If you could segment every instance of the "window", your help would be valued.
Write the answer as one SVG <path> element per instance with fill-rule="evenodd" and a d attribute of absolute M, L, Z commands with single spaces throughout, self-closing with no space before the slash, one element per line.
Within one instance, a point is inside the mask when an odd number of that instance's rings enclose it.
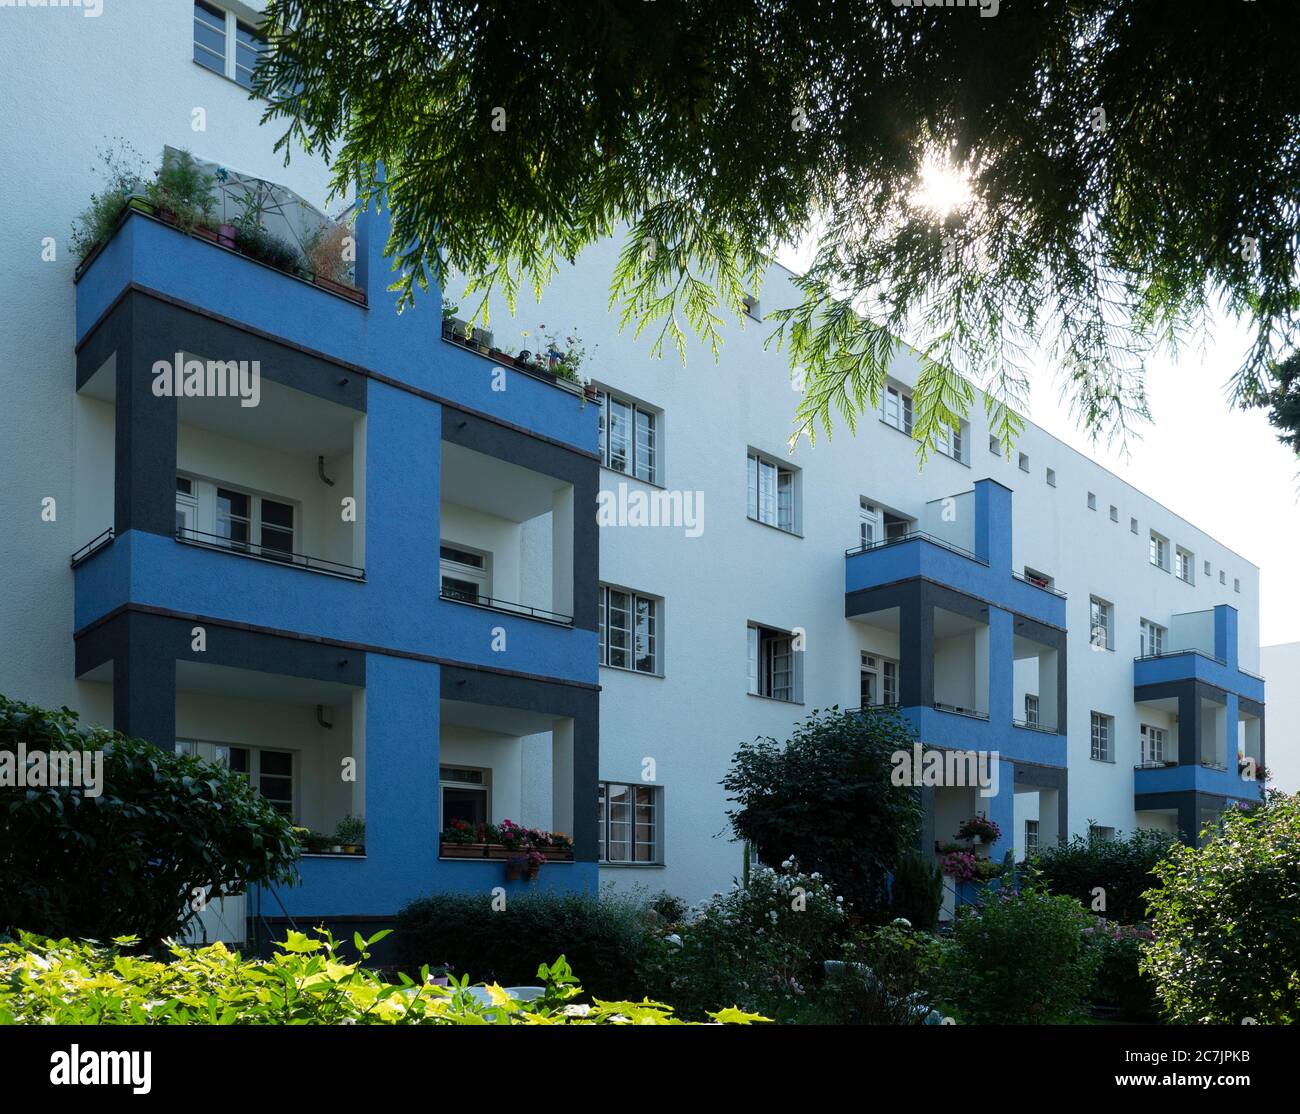
<path fill-rule="evenodd" d="M 1241 583 L 1239 578 L 1234 578 L 1234 591 L 1240 594 L 1241 588 Z"/>
<path fill-rule="evenodd" d="M 1117 506 L 1113 505 L 1110 505 L 1109 510 L 1109 516 L 1111 521 L 1118 524 L 1119 518 L 1119 514 Z"/>
<path fill-rule="evenodd" d="M 1039 851 L 1039 821 L 1026 819 L 1024 823 L 1024 849 L 1026 857 L 1034 855 Z"/>
<path fill-rule="evenodd" d="M 1056 474 L 1053 468 L 1046 468 L 1046 482 L 1048 486 L 1056 487 Z"/>
<path fill-rule="evenodd" d="M 1113 605 L 1093 595 L 1090 599 L 1090 645 L 1099 649 L 1113 649 Z"/>
<path fill-rule="evenodd" d="M 1203 571 L 1205 576 L 1209 577 L 1212 573 L 1211 563 L 1208 560 L 1203 562 Z"/>
<path fill-rule="evenodd" d="M 898 662 L 862 651 L 860 661 L 860 707 L 885 706 L 895 706 L 899 704 L 898 674 Z"/>
<path fill-rule="evenodd" d="M 989 434 L 988 445 L 990 453 L 1000 456 L 1002 455 L 1002 444 L 1000 440 L 996 435 Z"/>
<path fill-rule="evenodd" d="M 1140 725 L 1141 749 L 1141 764 L 1163 764 L 1166 760 L 1166 753 L 1167 733 L 1166 729 L 1144 724 Z"/>
<path fill-rule="evenodd" d="M 1039 695 L 1026 693 L 1024 702 L 1025 706 L 1025 722 L 1028 726 L 1035 727 L 1040 726 L 1039 711 Z"/>
<path fill-rule="evenodd" d="M 447 544 L 440 544 L 440 587 L 442 596 L 464 602 L 475 603 L 491 600 L 490 554 L 455 543 Z"/>
<path fill-rule="evenodd" d="M 865 548 L 884 540 L 884 524 L 882 511 L 864 497 L 860 497 L 859 522 L 859 544 Z"/>
<path fill-rule="evenodd" d="M 236 18 L 233 14 L 203 0 L 194 0 L 194 61 L 214 72 L 233 80 L 247 88 L 252 88 L 252 77 L 266 44 L 254 27 Z"/>
<path fill-rule="evenodd" d="M 750 295 L 746 295 L 742 298 L 746 315 L 757 321 L 761 321 L 760 304 L 758 299 Z"/>
<path fill-rule="evenodd" d="M 598 854 L 601 861 L 613 863 L 661 863 L 660 812 L 661 788 L 657 786 L 608 782 L 600 782 L 598 788 Z"/>
<path fill-rule="evenodd" d="M 1152 530 L 1150 535 L 1149 558 L 1150 564 L 1168 572 L 1168 540 Z"/>
<path fill-rule="evenodd" d="M 909 435 L 912 433 L 912 395 L 894 385 L 886 385 L 882 400 L 881 419 L 888 425 Z"/>
<path fill-rule="evenodd" d="M 1139 525 L 1137 517 L 1130 517 L 1130 531 L 1135 535 L 1139 533 Z"/>
<path fill-rule="evenodd" d="M 658 673 L 658 634 L 659 600 L 613 587 L 601 586 L 599 590 L 599 630 L 600 664 L 612 667 L 653 674 Z"/>
<path fill-rule="evenodd" d="M 1175 549 L 1175 574 L 1177 578 L 1189 584 L 1194 583 L 1194 555 L 1180 546 Z"/>
<path fill-rule="evenodd" d="M 658 483 L 658 417 L 657 413 L 635 403 L 601 392 L 598 396 L 602 464 L 609 469 L 652 483 Z"/>
<path fill-rule="evenodd" d="M 177 538 L 216 544 L 243 553 L 279 561 L 292 561 L 295 553 L 296 506 L 287 501 L 264 496 L 179 473 L 176 478 L 175 525 Z"/>
<path fill-rule="evenodd" d="M 1226 573 L 1224 570 L 1220 570 L 1219 575 L 1219 581 L 1221 585 L 1226 585 Z"/>
<path fill-rule="evenodd" d="M 748 518 L 790 532 L 795 532 L 795 471 L 781 466 L 751 451 L 748 457 Z"/>
<path fill-rule="evenodd" d="M 1021 472 L 1030 473 L 1030 463 L 1029 456 L 1025 453 L 1022 452 L 1018 454 L 1018 465 Z"/>
<path fill-rule="evenodd" d="M 1095 761 L 1109 762 L 1113 761 L 1112 749 L 1113 727 L 1113 717 L 1096 712 L 1090 712 L 1091 738 L 1091 759 Z"/>
<path fill-rule="evenodd" d="M 179 739 L 175 744 L 176 753 L 196 756 L 225 767 L 243 776 L 277 812 L 293 819 L 295 796 L 294 754 L 290 751 L 276 750 Z"/>
<path fill-rule="evenodd" d="M 440 766 L 440 785 L 441 805 L 440 830 L 446 829 L 453 820 L 460 820 L 473 827 L 488 823 L 491 814 L 490 803 L 491 770 L 468 767 Z"/>
<path fill-rule="evenodd" d="M 954 427 L 942 426 L 936 436 L 936 448 L 938 452 L 960 463 L 965 463 L 965 431 L 968 427 L 965 422 Z"/>
<path fill-rule="evenodd" d="M 1105 842 L 1113 841 L 1115 837 L 1115 828 L 1111 826 L 1102 826 L 1093 824 L 1089 824 L 1088 834 L 1090 839 Z"/>
<path fill-rule="evenodd" d="M 751 694 L 785 701 L 798 702 L 802 700 L 801 653 L 795 650 L 793 636 L 788 632 L 750 624 L 748 628 L 748 690 Z"/>
<path fill-rule="evenodd" d="M 1095 493 L 1089 492 L 1087 494 L 1087 503 L 1088 509 L 1096 511 L 1097 507 L 1096 497 Z"/>
<path fill-rule="evenodd" d="M 1167 629 L 1149 620 L 1143 619 L 1140 622 L 1140 656 L 1156 656 L 1162 654 L 1166 643 Z"/>

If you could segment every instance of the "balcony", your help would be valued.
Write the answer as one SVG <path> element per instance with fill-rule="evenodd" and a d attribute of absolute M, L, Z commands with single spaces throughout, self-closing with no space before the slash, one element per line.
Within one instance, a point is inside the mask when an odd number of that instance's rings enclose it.
<path fill-rule="evenodd" d="M 1229 605 L 1219 605 L 1214 608 L 1197 612 L 1177 614 L 1171 617 L 1164 647 L 1159 652 L 1138 657 L 1134 664 L 1134 689 L 1188 682 L 1200 683 L 1262 705 L 1265 697 L 1264 680 L 1256 674 L 1240 667 L 1240 659 L 1237 611 Z"/>
<path fill-rule="evenodd" d="M 76 344 L 79 352 L 94 342 L 124 302 L 143 297 L 171 312 L 199 314 L 207 332 L 236 329 L 247 343 L 272 344 L 286 361 L 323 368 L 332 383 L 345 376 L 392 384 L 497 418 L 587 452 L 595 452 L 598 420 L 580 391 L 443 341 L 437 294 L 431 291 L 412 310 L 398 317 L 395 295 L 387 290 L 393 267 L 383 254 L 390 230 L 386 214 L 358 213 L 350 230 L 315 214 L 324 229 L 349 231 L 355 236 L 355 291 L 344 284 L 318 281 L 249 256 L 230 237 L 201 230 L 190 236 L 138 202 L 126 210 L 112 235 L 89 254 L 76 273 Z M 297 198 L 281 186 L 229 172 L 232 177 L 257 184 L 260 189 Z M 315 212 L 299 198 L 296 206 Z"/>

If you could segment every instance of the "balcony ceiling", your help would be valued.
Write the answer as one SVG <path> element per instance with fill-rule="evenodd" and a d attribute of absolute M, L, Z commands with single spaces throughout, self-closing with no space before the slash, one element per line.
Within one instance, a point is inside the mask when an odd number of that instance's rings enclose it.
<path fill-rule="evenodd" d="M 440 721 L 443 726 L 459 726 L 516 737 L 551 732 L 555 722 L 555 716 L 524 709 L 485 705 L 453 700 L 442 700 L 440 706 Z"/>
<path fill-rule="evenodd" d="M 179 660 L 176 664 L 176 690 L 257 701 L 308 706 L 350 704 L 355 688 L 344 684 Z"/>
<path fill-rule="evenodd" d="M 497 458 L 478 453 L 444 440 L 442 446 L 442 501 L 460 505 L 513 522 L 522 522 L 552 511 L 555 493 L 566 486 L 562 481 Z"/>

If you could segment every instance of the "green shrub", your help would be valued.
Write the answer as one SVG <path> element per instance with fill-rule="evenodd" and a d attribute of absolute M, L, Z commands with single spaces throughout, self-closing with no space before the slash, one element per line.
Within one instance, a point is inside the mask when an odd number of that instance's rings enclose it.
<path fill-rule="evenodd" d="M 805 1004 L 809 988 L 821 979 L 823 961 L 837 957 L 848 920 L 842 903 L 829 883 L 817 873 L 805 873 L 791 860 L 776 870 L 760 865 L 752 869 L 747 882 L 696 907 L 672 936 L 659 938 L 658 948 L 649 953 L 646 969 L 651 994 L 673 1005 L 684 1016 L 703 1017 L 714 1001 L 740 1006 L 779 1020 L 792 1020 Z"/>
<path fill-rule="evenodd" d="M 541 892 L 509 897 L 504 909 L 493 911 L 491 894 L 439 894 L 414 901 L 399 912 L 395 925 L 394 945 L 398 966 L 410 974 L 426 964 L 471 972 L 506 986 L 529 983 L 540 964 L 563 952 L 584 974 L 585 987 L 597 997 L 615 999 L 639 995 L 639 970 L 650 945 L 653 918 L 642 900 L 620 895 L 556 894 Z"/>
<path fill-rule="evenodd" d="M 161 214 L 169 214 L 175 226 L 189 233 L 196 227 L 213 227 L 216 199 L 214 193 L 215 177 L 201 169 L 187 150 L 165 152 L 163 162 L 154 180 L 145 187 L 146 200 Z"/>
<path fill-rule="evenodd" d="M 913 927 L 923 932 L 932 932 L 936 926 L 943 898 L 943 875 L 941 867 L 933 862 L 930 856 L 917 851 L 900 857 L 893 873 L 891 885 L 891 911 L 894 917 L 906 919 Z"/>
<path fill-rule="evenodd" d="M 277 813 L 243 777 L 219 766 L 100 728 L 80 726 L 76 712 L 46 710 L 0 697 L 0 761 L 16 762 L 20 745 L 29 753 L 92 756 L 102 750 L 102 782 L 98 796 L 79 786 L 0 787 L 0 929 L 105 940 L 131 934 L 148 946 L 179 933 L 191 917 L 200 891 L 210 899 L 243 891 L 250 883 L 293 881 L 299 846 L 289 821 Z"/>
<path fill-rule="evenodd" d="M 666 891 L 662 891 L 652 897 L 650 901 L 650 907 L 661 920 L 668 924 L 677 924 L 684 920 L 687 915 L 689 907 L 685 900 Z"/>
<path fill-rule="evenodd" d="M 856 935 L 844 944 L 842 964 L 828 974 L 797 1019 L 804 1024 L 874 1025 L 920 1025 L 936 1005 L 942 983 L 943 960 L 950 945 L 938 937 L 897 922 Z"/>
<path fill-rule="evenodd" d="M 1049 894 L 1038 889 L 1018 891 L 1009 888 L 987 893 L 981 905 L 962 907 L 953 931 L 953 946 L 944 967 L 944 996 L 961 1022 L 976 1024 L 1040 1024 L 1067 1023 L 1080 1017 L 1100 956 L 1088 944 L 1083 931 L 1089 920 L 1078 902 L 1069 897 Z"/>
<path fill-rule="evenodd" d="M 1087 836 L 1076 835 L 1066 842 L 1041 851 L 1034 863 L 1050 892 L 1075 897 L 1087 908 L 1115 922 L 1130 924 L 1146 922 L 1148 911 L 1142 895 L 1157 882 L 1152 870 L 1178 841 L 1174 834 L 1151 829 L 1140 829 L 1125 837 L 1118 834 L 1113 839 L 1105 839 L 1091 829 Z M 1093 893 L 1100 887 L 1105 895 Z M 1104 908 L 1098 901 L 1104 897 Z"/>
<path fill-rule="evenodd" d="M 84 260 L 97 246 L 111 235 L 128 206 L 133 193 L 142 189 L 145 164 L 142 156 L 130 145 L 118 140 L 115 146 L 106 147 L 98 151 L 104 182 L 101 192 L 92 194 L 90 204 L 75 221 L 68 245 L 79 260 Z"/>
<path fill-rule="evenodd" d="M 1264 805 L 1248 810 L 1230 809 L 1222 814 L 1219 830 L 1201 849 L 1178 845 L 1155 871 L 1161 885 L 1148 893 L 1154 939 L 1145 950 L 1142 969 L 1152 977 L 1166 1017 L 1177 1023 L 1241 1024 L 1246 1016 L 1263 1025 L 1300 1022 L 1300 796 L 1271 791 Z"/>
<path fill-rule="evenodd" d="M 888 916 L 887 875 L 919 844 L 922 807 L 917 789 L 892 784 L 894 753 L 911 751 L 916 732 L 896 709 L 878 708 L 848 711 L 814 710 L 784 745 L 768 737 L 741 744 L 722 784 L 739 807 L 728 813 L 734 832 L 757 847 L 761 861 L 771 867 L 793 856 L 807 869 L 826 874 L 858 915 L 877 922 Z"/>
<path fill-rule="evenodd" d="M 1143 942 L 1152 938 L 1152 931 L 1142 926 L 1121 926 L 1099 920 L 1095 926 L 1084 930 L 1090 946 L 1098 954 L 1098 962 L 1089 996 L 1091 1005 L 1118 1012 L 1120 1019 L 1133 1022 L 1148 1023 L 1157 1021 L 1159 1011 L 1153 980 L 1140 969 Z"/>
<path fill-rule="evenodd" d="M 533 973 L 546 987 L 546 995 L 531 1003 L 516 1002 L 499 993 L 491 1004 L 481 1003 L 467 993 L 468 975 L 451 987 L 431 985 L 423 971 L 419 984 L 406 977 L 392 984 L 362 965 L 369 956 L 366 948 L 387 934 L 353 939 L 361 960 L 343 963 L 332 937 L 321 929 L 318 941 L 292 931 L 270 961 L 246 960 L 219 943 L 195 950 L 172 945 L 170 963 L 141 958 L 87 942 L 57 941 L 24 935 L 20 941 L 0 944 L 0 1024 L 263 1025 L 302 1024 L 680 1024 L 667 1007 L 647 1001 L 578 1003 L 582 991 L 563 956 Z M 746 1023 L 760 1019 L 726 1009 L 710 1016 L 725 1023 Z"/>

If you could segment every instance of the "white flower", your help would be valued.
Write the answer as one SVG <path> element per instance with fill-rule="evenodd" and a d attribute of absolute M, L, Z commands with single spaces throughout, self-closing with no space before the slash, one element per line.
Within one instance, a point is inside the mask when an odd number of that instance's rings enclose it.
<path fill-rule="evenodd" d="M 890 923 L 895 926 L 899 926 L 910 929 L 912 927 L 911 923 L 908 919 L 901 917 L 897 917 Z"/>
<path fill-rule="evenodd" d="M 792 860 L 788 859 L 782 862 L 782 868 L 787 870 L 791 868 Z"/>
<path fill-rule="evenodd" d="M 563 1007 L 563 1015 L 570 1017 L 588 1017 L 591 1011 L 591 1006 L 587 1004 L 574 1004 Z"/>
<path fill-rule="evenodd" d="M 842 896 L 836 896 L 835 901 L 838 904 L 842 904 L 844 900 Z"/>
<path fill-rule="evenodd" d="M 810 877 L 814 880 L 820 880 L 822 877 L 820 873 L 814 872 Z"/>

